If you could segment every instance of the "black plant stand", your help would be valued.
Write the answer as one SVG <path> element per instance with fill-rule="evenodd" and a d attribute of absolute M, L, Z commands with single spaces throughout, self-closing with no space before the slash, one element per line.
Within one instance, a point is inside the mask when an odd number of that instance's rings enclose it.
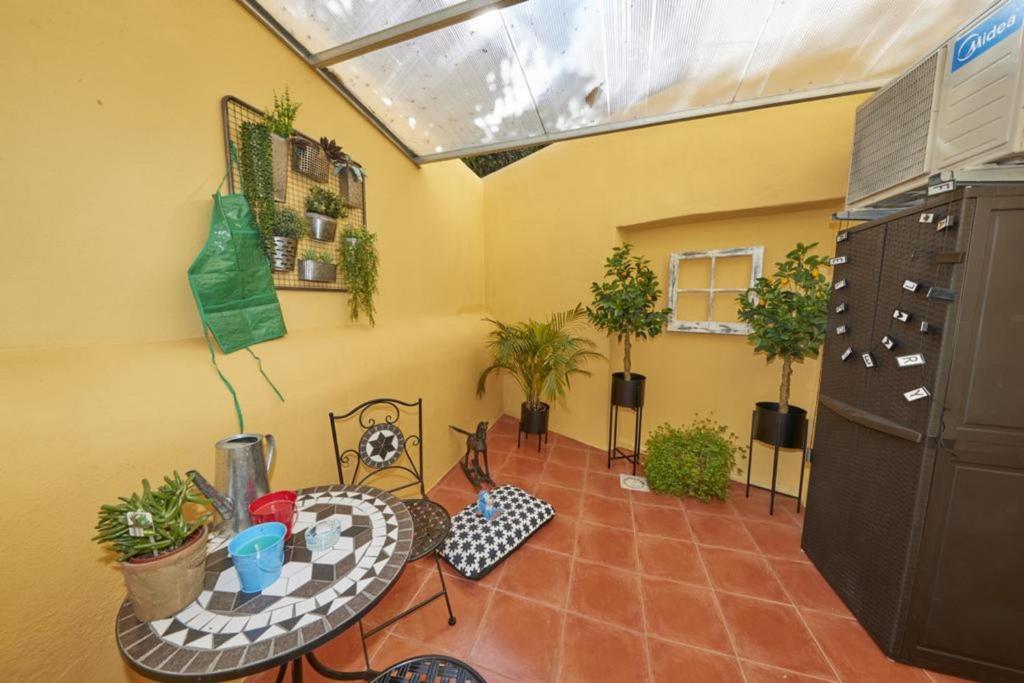
<path fill-rule="evenodd" d="M 629 461 L 632 466 L 632 475 L 636 476 L 639 458 L 646 376 L 636 373 L 632 373 L 630 382 L 624 379 L 624 373 L 618 372 L 613 374 L 610 402 L 608 455 L 607 466 L 610 470 L 613 461 L 623 459 Z M 627 453 L 617 446 L 618 425 L 618 412 L 620 407 L 632 409 L 636 415 L 632 454 Z"/>
<path fill-rule="evenodd" d="M 791 413 L 781 413 L 777 411 L 778 403 L 759 402 L 753 412 L 750 436 L 748 447 L 747 478 L 745 496 L 749 498 L 750 486 L 771 492 L 769 514 L 774 515 L 774 503 L 776 495 L 793 498 L 797 501 L 796 512 L 800 514 L 806 455 L 807 424 L 806 411 L 794 406 L 790 406 Z M 798 494 L 793 496 L 776 491 L 778 465 L 780 448 L 799 448 L 801 453 Z M 771 488 L 751 484 L 752 460 L 752 446 L 755 439 L 773 447 L 773 463 Z"/>

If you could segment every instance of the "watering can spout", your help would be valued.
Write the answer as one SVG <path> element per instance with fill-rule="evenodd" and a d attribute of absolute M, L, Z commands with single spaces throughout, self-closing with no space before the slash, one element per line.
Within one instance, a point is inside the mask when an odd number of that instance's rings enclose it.
<path fill-rule="evenodd" d="M 186 473 L 193 479 L 196 486 L 211 502 L 213 506 L 223 519 L 228 520 L 232 520 L 234 513 L 234 503 L 232 499 L 220 493 L 211 483 L 195 470 L 190 470 Z"/>

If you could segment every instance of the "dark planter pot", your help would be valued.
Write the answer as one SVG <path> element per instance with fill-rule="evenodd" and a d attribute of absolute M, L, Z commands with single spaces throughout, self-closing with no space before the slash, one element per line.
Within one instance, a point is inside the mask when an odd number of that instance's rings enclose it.
<path fill-rule="evenodd" d="M 548 431 L 548 425 L 550 410 L 550 406 L 544 402 L 538 410 L 531 410 L 524 401 L 521 406 L 520 428 L 520 432 L 537 435 L 546 434 Z"/>
<path fill-rule="evenodd" d="M 782 413 L 778 411 L 779 404 L 775 402 L 757 402 L 752 433 L 752 438 L 768 444 L 777 445 L 781 448 L 803 448 L 806 442 L 807 426 L 807 412 L 803 409 L 790 404 L 788 413 Z"/>
<path fill-rule="evenodd" d="M 624 372 L 617 372 L 612 374 L 612 388 L 611 399 L 613 405 L 635 409 L 644 406 L 646 376 L 638 373 L 631 373 L 630 380 L 626 381 Z"/>

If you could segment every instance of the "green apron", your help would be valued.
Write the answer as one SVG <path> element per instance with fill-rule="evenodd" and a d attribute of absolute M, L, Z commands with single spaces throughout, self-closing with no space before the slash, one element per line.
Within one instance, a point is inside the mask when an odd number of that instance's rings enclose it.
<path fill-rule="evenodd" d="M 256 358 L 259 369 L 279 398 L 285 400 L 263 371 L 260 359 L 249 349 L 251 345 L 284 336 L 286 330 L 268 261 L 261 248 L 260 238 L 244 194 L 221 195 L 219 187 L 215 195 L 208 239 L 188 270 L 188 280 L 199 311 L 212 361 L 221 379 L 231 393 L 239 423 L 239 430 L 244 433 L 244 420 L 235 390 L 217 367 L 214 350 L 209 338 L 211 332 L 225 355 L 244 348 Z"/>

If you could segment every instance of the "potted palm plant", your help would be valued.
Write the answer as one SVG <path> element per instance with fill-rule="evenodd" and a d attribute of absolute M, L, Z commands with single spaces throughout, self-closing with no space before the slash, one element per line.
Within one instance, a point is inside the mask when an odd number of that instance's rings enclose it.
<path fill-rule="evenodd" d="M 826 257 L 809 253 L 818 243 L 804 244 L 798 243 L 783 261 L 776 263 L 777 270 L 772 277 L 759 277 L 751 288 L 737 297 L 739 319 L 751 327 L 748 339 L 754 346 L 755 353 L 765 353 L 767 362 L 779 358 L 783 361 L 778 401 L 757 401 L 753 425 L 753 438 L 782 448 L 800 448 L 804 445 L 807 429 L 807 411 L 789 403 L 793 362 L 816 356 L 824 340 L 830 291 L 830 284 L 821 270 L 828 262 Z"/>
<path fill-rule="evenodd" d="M 309 222 L 311 235 L 314 239 L 329 242 L 334 240 L 337 226 L 337 220 L 345 215 L 345 208 L 338 194 L 323 187 L 316 186 L 311 189 L 305 201 L 306 216 Z"/>
<path fill-rule="evenodd" d="M 314 249 L 307 249 L 298 263 L 299 271 L 299 279 L 316 282 L 334 282 L 337 277 L 337 267 L 328 252 Z"/>
<path fill-rule="evenodd" d="M 375 308 L 373 298 L 377 290 L 379 260 L 376 245 L 376 235 L 363 228 L 347 228 L 342 233 L 339 264 L 344 283 L 349 293 L 349 307 L 351 320 L 356 322 L 361 314 L 365 315 L 371 326 L 375 324 Z"/>
<path fill-rule="evenodd" d="M 191 504 L 209 508 L 210 501 L 198 494 L 191 476 L 181 477 L 176 471 L 173 477 L 165 477 L 162 485 L 155 489 L 144 479 L 142 493 L 120 498 L 120 504 L 101 506 L 94 541 L 108 545 L 117 553 L 129 597 L 137 617 L 145 622 L 172 616 L 196 599 L 202 590 L 205 566 L 208 510 L 188 519 L 186 507 Z"/>
<path fill-rule="evenodd" d="M 301 104 L 290 99 L 290 94 L 286 86 L 283 95 L 279 97 L 275 90 L 273 97 L 273 107 L 264 113 L 263 124 L 270 130 L 273 164 L 273 180 L 275 200 L 281 202 L 286 200 L 287 175 L 288 167 L 288 142 L 294 130 L 294 121 Z"/>
<path fill-rule="evenodd" d="M 486 392 L 486 379 L 495 371 L 506 371 L 525 393 L 521 408 L 519 433 L 542 435 L 547 434 L 550 410 L 550 402 L 563 399 L 569 387 L 571 376 L 577 374 L 590 375 L 582 366 L 589 358 L 602 357 L 594 350 L 595 342 L 576 333 L 586 317 L 586 311 L 580 304 L 572 309 L 551 315 L 547 321 L 540 322 L 532 320 L 510 324 L 487 318 L 494 327 L 489 336 L 487 344 L 493 355 L 493 362 L 480 375 L 477 387 L 478 397 Z"/>
<path fill-rule="evenodd" d="M 295 210 L 288 208 L 279 208 L 276 213 L 273 234 L 273 248 L 271 262 L 272 270 L 276 272 L 291 271 L 295 266 L 298 240 L 306 234 L 306 225 L 302 217 Z"/>
<path fill-rule="evenodd" d="M 598 328 L 616 336 L 623 344 L 623 371 L 612 374 L 612 405 L 636 409 L 644 405 L 646 375 L 632 372 L 631 354 L 633 340 L 644 340 L 659 335 L 666 325 L 671 309 L 657 307 L 661 294 L 657 277 L 646 258 L 632 253 L 632 244 L 615 247 L 605 263 L 605 279 L 601 282 L 592 282 L 591 289 L 594 299 L 587 312 L 590 321 Z"/>

